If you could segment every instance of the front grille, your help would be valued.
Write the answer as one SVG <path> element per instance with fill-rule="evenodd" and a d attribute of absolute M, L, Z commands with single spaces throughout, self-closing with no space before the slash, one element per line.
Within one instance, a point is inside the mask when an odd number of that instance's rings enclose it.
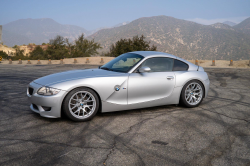
<path fill-rule="evenodd" d="M 28 89 L 29 95 L 32 95 L 34 90 L 33 88 L 29 87 Z"/>
<path fill-rule="evenodd" d="M 34 109 L 39 110 L 37 106 L 38 105 L 32 104 Z"/>

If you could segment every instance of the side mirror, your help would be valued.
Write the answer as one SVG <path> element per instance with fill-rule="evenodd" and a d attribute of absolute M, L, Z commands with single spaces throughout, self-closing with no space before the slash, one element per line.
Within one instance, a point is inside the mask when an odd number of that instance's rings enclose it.
<path fill-rule="evenodd" d="M 148 67 L 146 66 L 143 67 L 142 66 L 139 70 L 140 73 L 149 72 L 152 70 Z"/>

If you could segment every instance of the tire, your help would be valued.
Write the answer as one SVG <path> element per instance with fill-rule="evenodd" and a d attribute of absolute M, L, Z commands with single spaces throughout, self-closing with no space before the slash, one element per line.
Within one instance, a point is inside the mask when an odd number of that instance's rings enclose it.
<path fill-rule="evenodd" d="M 82 87 L 83 88 L 77 88 L 69 92 L 65 98 L 62 105 L 63 113 L 70 119 L 74 121 L 81 122 L 91 120 L 95 115 L 98 111 L 99 107 L 99 102 L 100 102 L 97 94 L 92 90 L 91 89 Z"/>
<path fill-rule="evenodd" d="M 184 86 L 182 90 L 180 100 L 181 104 L 188 108 L 197 107 L 202 101 L 204 97 L 204 93 L 205 93 L 203 84 L 200 81 L 196 80 L 192 80 L 188 82 L 184 85 Z"/>

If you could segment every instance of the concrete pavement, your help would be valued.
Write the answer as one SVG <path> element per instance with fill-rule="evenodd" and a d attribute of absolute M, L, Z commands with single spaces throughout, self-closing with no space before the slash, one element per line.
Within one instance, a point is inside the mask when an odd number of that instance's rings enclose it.
<path fill-rule="evenodd" d="M 192 109 L 173 105 L 109 113 L 100 113 L 91 121 L 78 123 L 73 122 L 66 118 L 56 119 L 50 119 L 41 117 L 29 109 L 29 104 L 26 94 L 26 88 L 29 83 L 35 79 L 53 73 L 72 69 L 87 68 L 92 68 L 97 66 L 85 65 L 44 65 L 36 66 L 0 65 L 0 165 L 250 165 L 250 69 L 214 69 L 205 68 L 209 75 L 211 83 L 210 91 L 207 99 L 204 99 L 200 106 Z"/>

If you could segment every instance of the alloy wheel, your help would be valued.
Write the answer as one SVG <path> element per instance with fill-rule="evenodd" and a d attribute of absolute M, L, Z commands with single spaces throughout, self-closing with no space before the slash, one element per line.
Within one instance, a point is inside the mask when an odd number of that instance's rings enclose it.
<path fill-rule="evenodd" d="M 85 91 L 79 91 L 72 95 L 69 101 L 69 102 L 68 106 L 71 114 L 75 117 L 79 119 L 83 119 L 87 118 L 92 115 L 95 110 L 96 106 L 96 100 L 94 96 L 89 92 Z"/>
<path fill-rule="evenodd" d="M 191 83 L 186 87 L 185 92 L 185 99 L 188 104 L 192 105 L 196 105 L 202 100 L 203 94 L 203 90 L 200 84 L 196 83 L 197 82 L 193 82 Z"/>

